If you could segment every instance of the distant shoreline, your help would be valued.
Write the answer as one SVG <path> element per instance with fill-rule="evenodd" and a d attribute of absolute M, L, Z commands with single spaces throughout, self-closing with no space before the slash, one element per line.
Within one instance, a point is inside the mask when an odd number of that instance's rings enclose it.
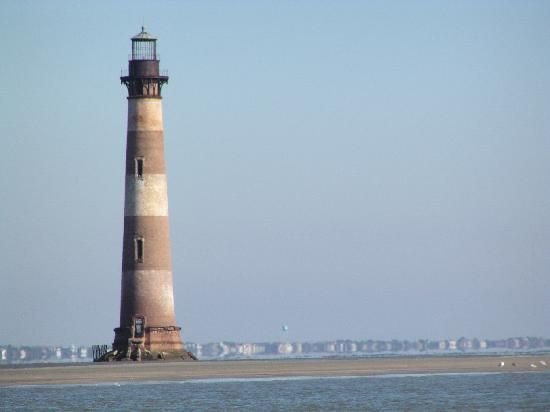
<path fill-rule="evenodd" d="M 477 373 L 504 372 L 550 372 L 550 354 L 521 356 L 515 355 L 508 356 L 422 357 L 368 358 L 246 360 L 182 362 L 165 362 L 161 361 L 143 362 L 79 363 L 67 364 L 13 365 L 0 367 L 0 387 L 26 385 L 85 384 L 155 381 L 177 381 L 209 379 L 283 378 L 288 377 L 323 377 L 368 376 L 394 374 Z"/>
<path fill-rule="evenodd" d="M 266 361 L 293 361 L 326 360 L 350 360 L 373 359 L 396 359 L 401 358 L 418 359 L 441 358 L 466 358 L 470 357 L 477 358 L 526 357 L 541 357 L 541 359 L 550 356 L 550 350 L 544 349 L 538 350 L 518 351 L 460 352 L 428 352 L 406 353 L 398 352 L 363 354 L 321 354 L 317 356 L 283 356 L 279 355 L 267 356 L 258 355 L 246 357 L 247 356 L 225 357 L 207 357 L 199 359 L 201 362 Z M 23 361 L 8 363 L 0 363 L 0 370 L 6 368 L 10 369 L 25 368 L 57 367 L 66 366 L 81 366 L 94 364 L 93 360 L 89 359 L 68 360 L 60 361 Z"/>

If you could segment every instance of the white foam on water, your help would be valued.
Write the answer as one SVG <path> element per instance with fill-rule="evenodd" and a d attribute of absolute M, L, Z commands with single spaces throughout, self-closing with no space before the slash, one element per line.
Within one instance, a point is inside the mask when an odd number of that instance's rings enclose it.
<path fill-rule="evenodd" d="M 191 384 L 209 384 L 232 383 L 263 382 L 274 382 L 320 380 L 372 379 L 389 379 L 412 378 L 418 378 L 438 376 L 477 376 L 511 374 L 532 374 L 538 372 L 530 371 L 519 371 L 515 372 L 500 371 L 496 372 L 445 372 L 423 373 L 380 374 L 368 375 L 328 376 L 282 376 L 230 378 L 216 378 L 169 380 L 153 380 L 86 383 L 54 384 L 26 384 L 10 385 L 0 387 L 0 391 L 5 388 L 37 388 L 41 387 L 56 388 L 75 387 L 79 386 L 86 387 L 117 387 L 142 385 Z"/>

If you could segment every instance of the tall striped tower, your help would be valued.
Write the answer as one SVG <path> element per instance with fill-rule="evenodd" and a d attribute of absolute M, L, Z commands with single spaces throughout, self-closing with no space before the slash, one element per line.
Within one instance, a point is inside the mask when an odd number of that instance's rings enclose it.
<path fill-rule="evenodd" d="M 128 107 L 125 186 L 124 227 L 123 244 L 120 319 L 120 326 L 116 328 L 113 349 L 117 351 L 117 359 L 187 359 L 193 357 L 185 349 L 175 318 L 169 228 L 167 186 L 165 166 L 161 87 L 168 82 L 168 76 L 160 76 L 159 62 L 156 50 L 156 38 L 147 33 L 142 26 L 142 31 L 132 38 L 132 52 L 127 76 L 121 77 L 121 83 L 128 88 Z"/>

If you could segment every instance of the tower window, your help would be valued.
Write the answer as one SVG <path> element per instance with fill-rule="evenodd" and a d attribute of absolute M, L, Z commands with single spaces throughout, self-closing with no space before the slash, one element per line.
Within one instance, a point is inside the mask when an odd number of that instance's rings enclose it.
<path fill-rule="evenodd" d="M 143 164 L 144 160 L 143 157 L 136 157 L 134 160 L 134 172 L 135 176 L 139 178 L 143 178 Z"/>
<path fill-rule="evenodd" d="M 138 338 L 142 338 L 144 336 L 144 332 L 145 320 L 143 316 L 136 316 L 134 322 L 134 337 Z"/>
<path fill-rule="evenodd" d="M 137 237 L 135 238 L 134 239 L 134 253 L 135 251 L 134 257 L 136 262 L 141 263 L 143 262 L 144 252 L 144 238 L 142 237 Z"/>

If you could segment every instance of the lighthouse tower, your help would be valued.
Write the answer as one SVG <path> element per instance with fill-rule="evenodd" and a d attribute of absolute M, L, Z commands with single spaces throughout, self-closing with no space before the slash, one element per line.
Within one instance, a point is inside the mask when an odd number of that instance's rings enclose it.
<path fill-rule="evenodd" d="M 144 360 L 149 359 L 188 359 L 193 357 L 185 348 L 175 319 L 168 209 L 167 184 L 164 155 L 164 144 L 161 89 L 168 81 L 168 76 L 161 76 L 159 70 L 159 61 L 156 49 L 156 38 L 147 33 L 142 26 L 142 31 L 132 38 L 132 52 L 127 76 L 121 77 L 121 81 L 128 89 L 128 109 L 125 175 L 125 195 L 120 320 L 120 326 L 116 328 L 113 349 L 116 353 L 116 359 Z"/>

